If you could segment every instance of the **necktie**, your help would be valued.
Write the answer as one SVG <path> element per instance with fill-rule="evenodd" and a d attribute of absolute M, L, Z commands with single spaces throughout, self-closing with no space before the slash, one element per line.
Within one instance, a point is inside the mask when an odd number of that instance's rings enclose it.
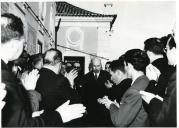
<path fill-rule="evenodd" d="M 97 73 L 95 73 L 95 78 L 97 81 Z"/>

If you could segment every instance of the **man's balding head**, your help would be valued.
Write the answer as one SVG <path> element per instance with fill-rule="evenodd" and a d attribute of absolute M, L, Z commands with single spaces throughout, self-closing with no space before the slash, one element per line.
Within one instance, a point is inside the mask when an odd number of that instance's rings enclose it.
<path fill-rule="evenodd" d="M 61 61 L 62 61 L 62 54 L 59 50 L 55 49 L 50 49 L 46 51 L 44 58 L 44 64 L 48 65 L 52 65 L 52 66 Z"/>
<path fill-rule="evenodd" d="M 101 60 L 98 58 L 93 58 L 91 62 L 92 62 L 93 70 L 93 72 L 98 73 L 99 73 L 102 67 L 101 64 Z"/>

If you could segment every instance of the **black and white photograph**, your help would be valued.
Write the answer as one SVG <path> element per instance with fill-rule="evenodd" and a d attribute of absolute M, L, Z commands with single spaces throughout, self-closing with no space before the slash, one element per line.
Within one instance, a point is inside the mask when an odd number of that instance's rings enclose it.
<path fill-rule="evenodd" d="M 1 56 L 1 61 L 0 110 L 0 127 L 177 127 L 177 104 L 176 83 L 177 51 L 176 47 L 177 37 L 177 0 L 74 0 L 53 0 L 35 1 L 30 0 L 8 1 L 3 0 L 0 2 L 1 10 L 1 15 L 0 19 L 1 27 L 1 48 L 0 52 Z"/>

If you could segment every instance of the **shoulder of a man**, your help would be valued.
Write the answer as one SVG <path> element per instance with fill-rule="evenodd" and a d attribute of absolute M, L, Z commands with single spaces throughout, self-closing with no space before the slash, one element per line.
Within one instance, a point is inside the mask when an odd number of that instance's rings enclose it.
<path fill-rule="evenodd" d="M 128 100 L 136 98 L 139 99 L 137 98 L 141 98 L 141 97 L 138 90 L 135 89 L 130 87 L 124 94 L 122 99 L 124 100 Z"/>

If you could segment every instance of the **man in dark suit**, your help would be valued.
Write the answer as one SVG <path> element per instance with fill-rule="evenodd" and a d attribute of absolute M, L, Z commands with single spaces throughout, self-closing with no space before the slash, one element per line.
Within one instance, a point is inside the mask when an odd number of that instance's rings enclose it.
<path fill-rule="evenodd" d="M 172 66 L 173 66 L 173 73 L 171 73 L 171 75 L 167 83 L 166 93 L 166 97 L 164 98 L 161 97 L 152 93 L 147 92 L 143 91 L 140 92 L 142 96 L 142 97 L 148 105 L 149 111 L 148 111 L 151 124 L 154 127 L 175 127 L 177 126 L 176 115 L 177 111 L 176 106 L 176 45 L 175 41 L 173 37 L 170 37 L 167 42 L 166 49 L 166 53 L 168 60 L 168 64 Z M 154 75 L 152 74 L 151 74 L 152 76 Z"/>
<path fill-rule="evenodd" d="M 146 52 L 150 60 L 150 64 L 151 63 L 146 69 L 146 70 L 150 70 L 150 67 L 153 66 L 158 70 L 158 73 L 156 79 L 154 79 L 149 77 L 149 79 L 150 81 L 148 86 L 145 91 L 151 92 L 152 93 L 157 94 L 162 97 L 166 96 L 165 95 L 165 90 L 167 85 L 169 70 L 168 61 L 165 55 L 164 50 L 165 46 L 162 41 L 158 38 L 148 38 L 144 43 L 144 49 Z M 147 73 L 146 74 L 147 76 Z"/>
<path fill-rule="evenodd" d="M 132 81 L 133 80 L 127 77 L 127 72 L 125 71 L 124 64 L 124 57 L 122 56 L 117 60 L 115 60 L 110 63 L 109 70 L 111 75 L 111 79 L 115 84 L 115 85 L 111 87 L 113 88 L 109 88 L 109 93 L 108 95 L 111 100 L 116 100 L 118 104 L 119 102 L 120 104 L 121 99 L 123 95 L 126 91 L 131 85 Z"/>
<path fill-rule="evenodd" d="M 84 76 L 82 81 L 82 85 L 84 88 L 84 92 L 83 101 L 86 107 L 87 107 L 88 119 L 89 126 L 111 126 L 110 117 L 109 113 L 105 108 L 105 107 L 97 102 L 98 97 L 99 98 L 102 98 L 107 93 L 107 89 L 104 84 L 106 81 L 110 79 L 110 74 L 102 69 L 101 62 L 101 60 L 97 58 L 93 58 L 91 62 L 92 62 L 92 71 L 91 71 Z"/>
<path fill-rule="evenodd" d="M 45 112 L 41 115 L 34 118 L 32 118 L 32 111 L 29 98 L 27 91 L 22 84 L 19 84 L 19 81 L 12 72 L 6 64 L 10 61 L 16 60 L 21 54 L 23 50 L 23 45 L 25 41 L 24 36 L 23 24 L 21 20 L 21 19 L 14 15 L 12 14 L 6 13 L 1 15 L 1 52 L 3 53 L 1 57 L 1 72 L 2 82 L 5 83 L 7 94 L 4 100 L 5 100 L 6 104 L 2 110 L 2 126 L 7 127 L 27 127 L 37 126 L 35 127 L 42 126 L 60 126 L 64 123 L 82 116 L 85 110 L 83 106 L 81 105 L 73 106 L 75 105 L 68 105 L 69 103 L 67 102 L 61 106 L 56 109 L 56 111 L 46 112 Z M 65 116 L 71 114 L 71 118 Z M 80 110 L 76 111 L 77 108 L 80 108 Z M 35 83 L 37 82 L 33 82 L 31 83 Z"/>
<path fill-rule="evenodd" d="M 40 76 L 37 82 L 36 90 L 42 95 L 42 99 L 41 106 L 45 111 L 52 111 L 56 109 L 56 108 L 67 100 L 69 99 L 71 104 L 76 103 L 80 103 L 81 101 L 80 97 L 79 96 L 76 91 L 72 89 L 70 84 L 67 78 L 62 75 L 61 75 L 60 71 L 61 67 L 62 54 L 59 50 L 53 49 L 48 49 L 50 50 L 46 51 L 44 58 L 44 63 L 43 67 L 39 72 Z M 73 123 L 69 126 L 75 126 Z"/>

